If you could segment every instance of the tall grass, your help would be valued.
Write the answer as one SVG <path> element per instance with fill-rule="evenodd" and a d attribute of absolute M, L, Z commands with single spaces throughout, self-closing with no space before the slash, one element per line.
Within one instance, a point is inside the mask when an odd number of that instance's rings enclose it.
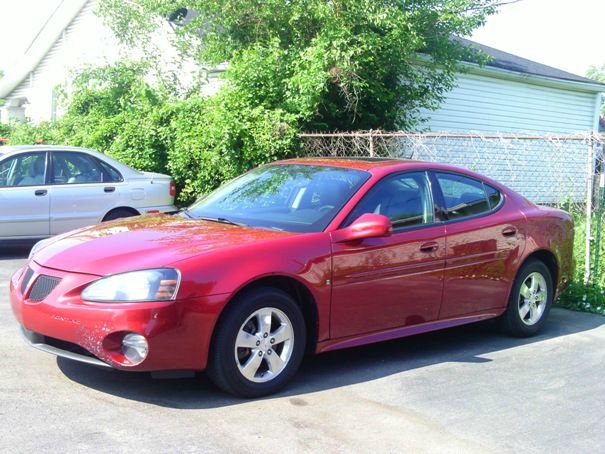
<path fill-rule="evenodd" d="M 593 239 L 591 258 L 592 270 L 589 285 L 583 285 L 584 273 L 586 230 L 586 219 L 585 214 L 578 211 L 571 211 L 575 222 L 574 256 L 576 263 L 576 268 L 573 280 L 566 291 L 562 294 L 556 304 L 566 308 L 605 315 L 605 232 L 601 232 L 601 244 L 597 246 Z M 595 239 L 597 235 L 597 215 L 594 215 L 592 225 L 592 238 Z M 594 266 L 598 255 L 599 267 L 596 271 Z M 605 227 L 605 218 L 602 212 L 602 228 Z"/>

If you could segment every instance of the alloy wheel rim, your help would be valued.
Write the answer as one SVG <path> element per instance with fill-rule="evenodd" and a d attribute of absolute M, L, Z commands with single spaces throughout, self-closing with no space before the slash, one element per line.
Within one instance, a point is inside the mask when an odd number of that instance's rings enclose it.
<path fill-rule="evenodd" d="M 258 383 L 271 381 L 285 369 L 291 357 L 294 343 L 294 332 L 290 320 L 284 312 L 276 308 L 266 307 L 252 313 L 241 326 L 236 336 L 234 351 L 237 366 L 241 374 L 248 380 Z"/>
<path fill-rule="evenodd" d="M 545 309 L 548 296 L 548 291 L 545 278 L 540 272 L 533 272 L 527 276 L 521 285 L 519 292 L 518 309 L 520 318 L 525 325 L 531 326 L 537 323 L 541 318 Z"/>

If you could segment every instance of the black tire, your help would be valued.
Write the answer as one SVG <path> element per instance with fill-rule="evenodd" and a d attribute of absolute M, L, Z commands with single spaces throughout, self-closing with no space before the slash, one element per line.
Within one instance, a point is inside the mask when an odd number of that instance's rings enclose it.
<path fill-rule="evenodd" d="M 107 213 L 102 222 L 110 221 L 122 218 L 137 216 L 138 214 L 133 210 L 125 208 L 117 208 Z"/>
<path fill-rule="evenodd" d="M 549 269 L 544 263 L 538 260 L 530 260 L 521 267 L 513 284 L 506 311 L 500 318 L 500 324 L 503 330 L 508 334 L 517 337 L 529 337 L 538 333 L 542 328 L 549 314 L 552 305 L 554 294 L 553 278 Z M 535 272 L 543 277 L 546 290 L 546 295 L 543 308 L 538 305 L 533 307 L 536 311 L 536 320 L 532 322 L 529 311 L 522 319 L 521 308 L 529 304 L 527 299 L 521 296 L 521 287 L 527 282 L 531 282 L 531 276 L 536 276 Z M 540 289 L 542 285 L 538 285 L 538 290 Z"/>
<path fill-rule="evenodd" d="M 287 293 L 275 288 L 264 287 L 251 290 L 243 294 L 233 301 L 220 321 L 214 333 L 208 360 L 207 375 L 221 389 L 238 397 L 247 398 L 258 397 L 274 393 L 281 389 L 292 379 L 299 367 L 304 355 L 306 340 L 306 332 L 305 321 L 300 307 Z M 236 348 L 236 339 L 241 329 L 246 330 L 250 324 L 258 323 L 258 319 L 252 316 L 260 310 L 272 310 L 272 321 L 279 321 L 279 312 L 287 317 L 293 333 L 292 340 L 288 347 L 291 352 L 282 370 L 274 377 L 264 382 L 256 382 L 246 377 L 239 369 L 249 360 L 256 356 L 254 349 Z M 268 379 L 263 376 L 270 373 L 262 371 L 263 367 L 269 371 L 269 356 L 271 352 L 271 345 L 264 345 L 270 349 L 261 351 L 264 347 L 260 345 L 258 353 L 263 354 L 257 378 L 256 374 L 252 379 Z M 273 360 L 279 348 L 282 352 L 277 354 L 279 358 L 283 355 L 286 342 L 274 345 Z M 255 336 L 263 330 L 257 326 L 248 331 Z M 269 331 L 274 332 L 272 327 Z"/>

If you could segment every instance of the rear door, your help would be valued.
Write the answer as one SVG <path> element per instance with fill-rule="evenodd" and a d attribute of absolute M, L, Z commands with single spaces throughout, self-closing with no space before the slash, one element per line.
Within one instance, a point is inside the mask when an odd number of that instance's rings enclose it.
<path fill-rule="evenodd" d="M 44 237 L 49 235 L 49 201 L 48 186 L 46 185 L 48 161 L 47 151 L 22 153 L 8 157 L 0 162 L 0 238 Z"/>
<path fill-rule="evenodd" d="M 111 179 L 106 169 L 96 158 L 80 152 L 51 151 L 51 173 L 50 228 L 52 235 L 100 222 L 105 214 L 117 205 L 121 183 L 107 180 Z"/>
<path fill-rule="evenodd" d="M 508 292 L 513 280 L 517 262 L 524 246 L 525 219 L 522 214 L 504 199 L 504 195 L 495 188 L 477 179 L 457 173 L 434 171 L 436 191 L 440 198 L 446 214 L 446 260 L 443 304 L 439 315 L 441 319 L 487 311 L 504 307 L 506 303 Z"/>

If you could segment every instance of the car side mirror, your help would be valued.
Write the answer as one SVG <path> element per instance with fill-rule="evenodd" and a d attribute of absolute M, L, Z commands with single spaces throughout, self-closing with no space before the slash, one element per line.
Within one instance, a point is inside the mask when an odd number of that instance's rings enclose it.
<path fill-rule="evenodd" d="M 365 213 L 357 219 L 349 226 L 333 232 L 332 235 L 335 242 L 339 243 L 387 236 L 392 233 L 392 225 L 390 219 L 383 215 L 371 213 Z"/>

